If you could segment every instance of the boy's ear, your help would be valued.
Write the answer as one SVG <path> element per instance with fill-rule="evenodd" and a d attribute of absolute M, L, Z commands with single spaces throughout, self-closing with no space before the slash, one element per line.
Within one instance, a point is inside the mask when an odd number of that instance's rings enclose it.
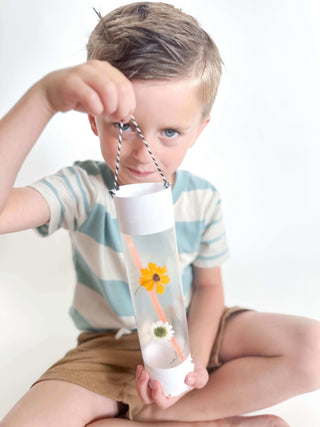
<path fill-rule="evenodd" d="M 96 124 L 95 117 L 93 115 L 89 114 L 88 113 L 88 117 L 91 127 L 92 130 L 95 135 L 98 136 L 97 126 Z"/>
<path fill-rule="evenodd" d="M 204 121 L 200 127 L 197 137 L 198 138 L 200 134 L 201 134 L 204 129 L 208 124 L 210 121 L 211 117 L 209 116 L 208 116 L 205 121 Z"/>
<path fill-rule="evenodd" d="M 206 120 L 204 120 L 204 121 L 200 126 L 196 135 L 196 137 L 193 142 L 190 146 L 189 148 L 191 148 L 195 143 L 198 138 L 204 129 L 208 124 L 210 122 L 210 118 L 212 117 L 208 116 Z"/>

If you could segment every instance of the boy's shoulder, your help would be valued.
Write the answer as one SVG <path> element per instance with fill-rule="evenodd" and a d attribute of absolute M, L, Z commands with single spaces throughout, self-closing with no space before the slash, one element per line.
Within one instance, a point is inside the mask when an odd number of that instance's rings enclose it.
<path fill-rule="evenodd" d="M 185 195 L 189 195 L 193 194 L 193 197 L 199 197 L 203 199 L 205 192 L 208 197 L 213 194 L 218 195 L 218 192 L 216 188 L 210 181 L 187 170 L 179 169 L 176 173 L 176 178 L 172 193 L 173 195 L 173 201 L 175 202 Z M 112 189 L 114 186 L 114 179 L 112 171 L 105 162 L 94 160 L 83 160 L 74 162 L 73 167 L 78 168 L 92 180 L 97 181 L 97 183 L 104 184 L 108 189 Z"/>
<path fill-rule="evenodd" d="M 220 216 L 221 204 L 220 194 L 212 183 L 206 179 L 184 170 L 177 171 L 176 180 L 173 190 L 173 198 L 176 224 L 188 224 L 188 227 L 195 227 L 194 231 L 199 231 L 198 227 L 201 227 L 205 224 L 211 224 Z"/>
<path fill-rule="evenodd" d="M 176 174 L 176 179 L 173 191 L 174 197 L 176 200 L 185 192 L 201 191 L 206 190 L 213 193 L 218 192 L 216 188 L 211 182 L 204 178 L 200 176 L 196 175 L 189 171 L 185 170 L 178 170 Z"/>
<path fill-rule="evenodd" d="M 100 182 L 101 178 L 105 184 L 109 189 L 113 188 L 114 183 L 113 176 L 112 172 L 105 162 L 101 161 L 93 160 L 81 160 L 73 162 L 73 166 L 82 170 L 87 173 L 90 178 L 97 178 Z"/>
<path fill-rule="evenodd" d="M 78 160 L 73 163 L 73 166 L 78 167 L 85 170 L 88 174 L 88 175 L 92 175 L 95 176 L 103 173 L 106 167 L 107 168 L 108 168 L 106 164 L 104 162 L 95 160 Z"/>

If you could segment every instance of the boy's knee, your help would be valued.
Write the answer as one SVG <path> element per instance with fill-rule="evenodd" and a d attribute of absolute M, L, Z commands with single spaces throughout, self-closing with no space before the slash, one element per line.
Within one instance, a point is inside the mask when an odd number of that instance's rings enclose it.
<path fill-rule="evenodd" d="M 265 418 L 265 420 L 269 422 L 269 424 L 265 424 L 271 427 L 289 427 L 289 426 L 286 421 L 279 417 L 274 415 L 266 415 Z"/>
<path fill-rule="evenodd" d="M 293 362 L 294 375 L 298 377 L 297 379 L 303 389 L 302 393 L 319 389 L 320 387 L 320 322 L 314 321 L 310 321 L 301 327 L 297 341 L 293 349 L 293 354 L 290 355 Z"/>

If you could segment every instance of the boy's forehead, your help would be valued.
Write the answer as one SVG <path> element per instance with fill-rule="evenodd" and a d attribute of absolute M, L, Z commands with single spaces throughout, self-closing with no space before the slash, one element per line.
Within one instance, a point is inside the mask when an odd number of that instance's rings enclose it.
<path fill-rule="evenodd" d="M 176 88 L 190 88 L 191 90 L 196 88 L 199 82 L 199 79 L 192 77 L 180 77 L 182 78 L 160 79 L 132 79 L 131 81 L 133 85 L 139 87 L 139 86 L 147 88 L 147 87 L 162 88 L 166 88 L 164 87 L 170 88 L 173 90 Z"/>
<path fill-rule="evenodd" d="M 192 102 L 199 102 L 197 94 L 197 87 L 198 87 L 196 79 L 174 79 L 170 80 L 131 80 L 136 94 L 137 101 L 150 102 L 154 100 L 158 102 L 165 102 L 169 105 L 176 103 L 182 103 L 187 101 Z"/>
<path fill-rule="evenodd" d="M 196 87 L 196 83 L 195 79 L 177 79 L 173 80 L 132 80 L 136 96 L 137 106 L 137 114 L 143 113 L 144 118 L 157 116 L 159 120 L 163 119 L 165 126 L 170 122 L 172 127 L 182 128 L 186 130 L 190 128 L 190 121 L 197 120 L 202 114 L 203 107 L 197 94 Z"/>

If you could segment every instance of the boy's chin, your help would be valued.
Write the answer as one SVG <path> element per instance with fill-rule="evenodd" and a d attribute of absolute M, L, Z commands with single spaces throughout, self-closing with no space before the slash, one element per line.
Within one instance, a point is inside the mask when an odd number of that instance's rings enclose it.
<path fill-rule="evenodd" d="M 125 185 L 143 183 L 154 183 L 159 182 L 157 183 L 163 182 L 161 177 L 159 173 L 158 172 L 146 173 L 141 173 L 134 171 L 130 171 L 130 173 L 126 176 L 119 177 L 118 184 L 121 185 Z"/>

